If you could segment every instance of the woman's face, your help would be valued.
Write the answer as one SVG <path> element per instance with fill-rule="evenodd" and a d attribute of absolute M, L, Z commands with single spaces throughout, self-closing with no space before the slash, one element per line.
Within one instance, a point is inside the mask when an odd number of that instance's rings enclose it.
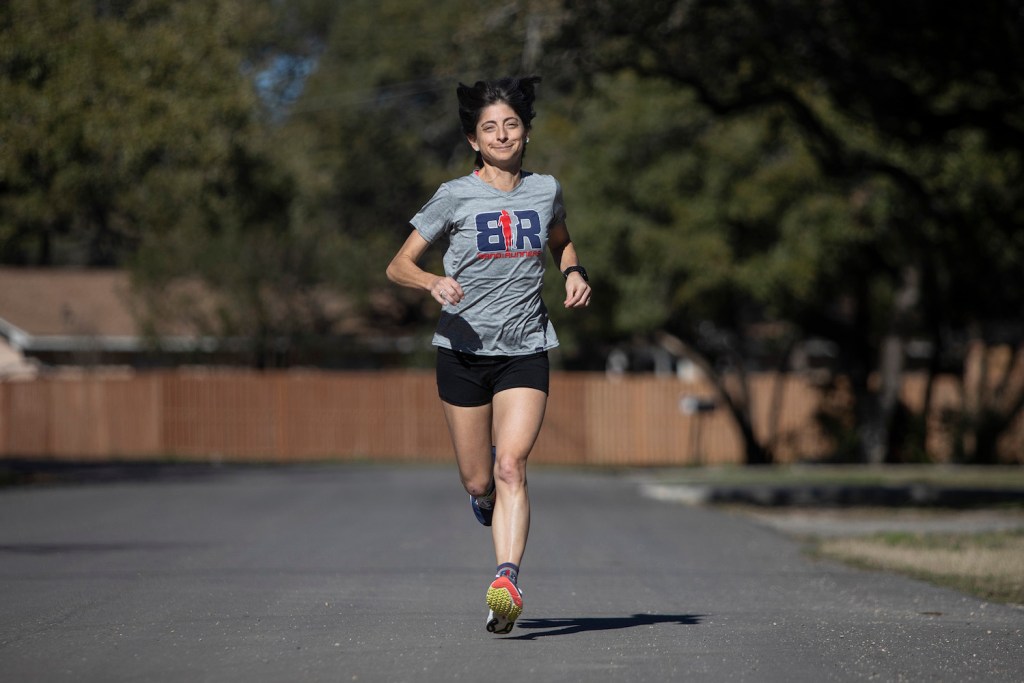
<path fill-rule="evenodd" d="M 500 167 L 519 162 L 525 145 L 527 130 L 521 119 L 510 106 L 504 103 L 496 103 L 483 109 L 476 126 L 475 134 L 466 136 L 475 151 L 479 151 L 487 164 Z"/>

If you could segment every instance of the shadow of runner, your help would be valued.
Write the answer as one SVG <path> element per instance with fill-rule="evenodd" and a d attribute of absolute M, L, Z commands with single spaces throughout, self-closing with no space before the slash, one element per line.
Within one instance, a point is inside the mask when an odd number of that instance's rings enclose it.
<path fill-rule="evenodd" d="M 665 624 L 692 625 L 700 624 L 704 615 L 687 614 L 683 615 L 635 614 L 627 617 L 587 617 L 544 619 L 526 619 L 517 621 L 515 629 L 551 629 L 546 631 L 515 636 L 508 639 L 523 640 L 533 640 L 540 637 L 568 635 L 584 632 L 632 628 L 646 625 Z"/>

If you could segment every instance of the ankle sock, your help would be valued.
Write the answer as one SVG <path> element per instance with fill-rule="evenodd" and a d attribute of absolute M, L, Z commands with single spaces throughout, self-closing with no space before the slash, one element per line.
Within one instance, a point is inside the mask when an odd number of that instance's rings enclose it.
<path fill-rule="evenodd" d="M 517 585 L 519 566 L 513 563 L 504 563 L 497 566 L 496 577 L 507 576 L 514 585 Z"/>

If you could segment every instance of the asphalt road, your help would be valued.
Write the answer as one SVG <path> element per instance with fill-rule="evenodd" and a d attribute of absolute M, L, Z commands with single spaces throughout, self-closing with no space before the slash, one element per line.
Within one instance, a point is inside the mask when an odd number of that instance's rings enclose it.
<path fill-rule="evenodd" d="M 0 676 L 5 681 L 616 681 L 706 680 L 711 681 L 1020 681 L 1024 676 L 1024 611 L 981 601 L 916 581 L 807 559 L 796 542 L 771 529 L 730 513 L 651 500 L 630 477 L 535 468 L 531 473 L 534 525 L 521 577 L 526 611 L 509 637 L 484 632 L 484 591 L 494 569 L 488 534 L 473 518 L 453 467 L 354 466 L 186 471 L 180 476 L 0 490 Z"/>

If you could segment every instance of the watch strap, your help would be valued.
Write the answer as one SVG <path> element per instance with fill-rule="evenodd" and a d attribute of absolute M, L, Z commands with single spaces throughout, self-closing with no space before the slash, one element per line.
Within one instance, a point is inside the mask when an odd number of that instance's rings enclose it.
<path fill-rule="evenodd" d="M 586 270 L 583 266 L 575 265 L 576 266 L 571 266 L 562 271 L 564 277 L 567 278 L 570 274 L 574 272 L 578 272 L 582 276 L 585 281 L 589 281 L 588 275 Z"/>

